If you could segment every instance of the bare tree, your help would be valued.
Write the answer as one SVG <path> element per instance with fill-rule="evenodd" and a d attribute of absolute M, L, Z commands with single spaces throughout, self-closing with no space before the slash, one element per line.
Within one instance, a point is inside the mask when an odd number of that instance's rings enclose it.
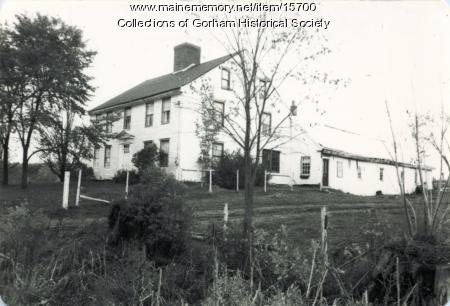
<path fill-rule="evenodd" d="M 417 214 L 414 207 L 411 202 L 407 197 L 405 190 L 404 176 L 400 175 L 401 164 L 398 159 L 398 142 L 395 135 L 390 112 L 386 101 L 386 108 L 391 130 L 394 149 L 393 159 L 395 163 L 397 174 L 397 179 L 403 201 L 408 227 L 409 235 L 413 236 L 419 233 L 428 236 L 434 236 L 439 233 L 446 219 L 450 206 L 448 200 L 443 197 L 449 186 L 450 178 L 450 164 L 448 158 L 450 151 L 450 146 L 448 138 L 448 130 L 450 123 L 450 118 L 445 113 L 442 106 L 438 122 L 435 122 L 430 115 L 421 115 L 417 112 L 409 113 L 411 118 L 410 127 L 415 153 L 414 159 L 419 180 L 422 192 L 423 223 L 422 230 L 418 227 Z M 434 198 L 431 186 L 427 185 L 425 170 L 429 170 L 425 163 L 425 156 L 429 153 L 431 148 L 434 148 L 438 155 L 440 161 L 439 172 L 439 180 L 437 186 L 437 193 Z M 447 178 L 445 178 L 444 170 L 447 172 Z"/>
<path fill-rule="evenodd" d="M 236 82 L 227 88 L 232 92 L 233 98 L 227 101 L 227 106 L 225 111 L 216 108 L 214 94 L 208 90 L 207 80 L 197 81 L 197 91 L 201 97 L 200 109 L 215 110 L 202 114 L 223 118 L 223 122 L 211 120 L 220 123 L 216 128 L 233 140 L 243 152 L 245 163 L 244 171 L 245 209 L 243 228 L 243 233 L 247 243 L 251 245 L 251 240 L 253 229 L 253 198 L 256 174 L 256 170 L 261 161 L 263 149 L 272 149 L 288 142 L 298 135 L 290 135 L 286 132 L 289 128 L 289 119 L 296 115 L 299 102 L 285 103 L 277 91 L 288 79 L 295 79 L 297 83 L 303 85 L 306 93 L 310 82 L 319 81 L 337 86 L 339 80 L 330 79 L 327 74 L 308 70 L 308 66 L 319 57 L 330 52 L 321 39 L 321 34 L 316 31 L 309 31 L 302 28 L 227 28 L 217 39 L 221 41 L 224 48 L 232 57 L 229 69 L 236 77 Z M 258 16 L 261 21 L 272 17 L 266 12 Z M 267 114 L 275 114 L 276 118 Z"/>

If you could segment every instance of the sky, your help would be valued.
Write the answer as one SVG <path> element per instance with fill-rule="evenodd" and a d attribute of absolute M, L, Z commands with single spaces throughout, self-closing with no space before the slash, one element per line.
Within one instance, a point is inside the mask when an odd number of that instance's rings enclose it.
<path fill-rule="evenodd" d="M 365 136 L 389 140 L 390 134 L 385 107 L 385 100 L 389 104 L 397 134 L 408 137 L 408 118 L 406 111 L 412 111 L 438 113 L 443 103 L 446 113 L 450 111 L 450 0 L 422 1 L 343 1 L 333 0 L 318 3 L 321 17 L 331 21 L 329 28 L 323 32 L 328 40 L 327 45 L 333 51 L 316 65 L 316 69 L 330 72 L 334 76 L 347 81 L 346 87 L 317 90 L 320 112 L 315 112 L 315 107 L 306 105 L 299 109 L 298 120 L 306 126 L 312 123 L 320 123 L 359 133 Z M 39 13 L 60 17 L 67 23 L 81 28 L 90 48 L 98 52 L 89 73 L 94 79 L 95 93 L 88 103 L 88 110 L 147 79 L 171 72 L 173 63 L 173 47 L 182 42 L 189 41 L 202 47 L 202 61 L 223 55 L 224 51 L 220 43 L 211 38 L 209 31 L 192 29 L 187 30 L 121 28 L 117 26 L 117 19 L 148 18 L 164 19 L 169 16 L 163 14 L 130 12 L 129 3 L 154 3 L 150 1 L 90 1 L 0 0 L 0 22 L 14 23 L 14 14 L 23 13 L 31 14 Z M 280 91 L 286 101 L 299 100 L 306 89 L 293 82 L 287 82 Z"/>

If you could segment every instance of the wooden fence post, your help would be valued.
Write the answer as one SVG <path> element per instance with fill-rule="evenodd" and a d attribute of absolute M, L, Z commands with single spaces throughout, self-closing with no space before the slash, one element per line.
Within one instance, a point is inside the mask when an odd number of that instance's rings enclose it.
<path fill-rule="evenodd" d="M 209 193 L 212 193 L 212 169 L 209 169 Z"/>
<path fill-rule="evenodd" d="M 69 171 L 65 171 L 64 181 L 63 194 L 63 198 L 62 205 L 64 209 L 68 209 L 69 190 L 70 182 L 70 173 Z"/>
<path fill-rule="evenodd" d="M 78 175 L 77 190 L 76 195 L 76 199 L 75 206 L 78 207 L 79 205 L 80 193 L 81 185 L 82 173 L 82 169 L 79 169 Z"/>
<path fill-rule="evenodd" d="M 125 199 L 129 198 L 128 197 L 129 185 L 129 170 L 127 170 L 126 177 L 125 195 Z"/>
<path fill-rule="evenodd" d="M 228 208 L 228 204 L 226 203 L 225 202 L 224 209 L 224 223 L 223 227 L 224 231 L 224 236 L 225 234 L 225 233 L 227 229 L 227 225 L 229 214 Z"/>
<path fill-rule="evenodd" d="M 267 190 L 267 178 L 266 180 L 267 176 L 267 172 L 265 169 L 264 174 L 264 191 L 266 194 Z"/>
<path fill-rule="evenodd" d="M 237 169 L 236 174 L 236 192 L 239 192 L 239 169 Z"/>
<path fill-rule="evenodd" d="M 328 263 L 327 252 L 327 234 L 328 222 L 327 209 L 325 205 L 321 210 L 321 243 L 322 253 L 325 259 L 325 262 Z"/>

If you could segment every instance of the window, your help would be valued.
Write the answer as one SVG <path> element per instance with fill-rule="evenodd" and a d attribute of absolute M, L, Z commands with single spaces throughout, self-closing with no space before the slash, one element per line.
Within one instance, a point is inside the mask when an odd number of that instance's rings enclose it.
<path fill-rule="evenodd" d="M 96 147 L 94 150 L 94 167 L 99 167 L 100 157 L 100 148 Z"/>
<path fill-rule="evenodd" d="M 126 154 L 130 153 L 130 145 L 128 144 L 124 144 L 123 146 L 123 150 L 124 154 Z"/>
<path fill-rule="evenodd" d="M 102 129 L 106 131 L 107 127 L 108 128 L 105 124 L 104 126 L 105 114 L 97 114 L 95 117 L 95 119 L 96 123 L 100 125 Z"/>
<path fill-rule="evenodd" d="M 147 140 L 149 141 L 144 141 L 144 148 L 153 144 L 153 141 L 151 140 Z"/>
<path fill-rule="evenodd" d="M 261 130 L 262 134 L 263 134 L 267 135 L 271 133 L 271 114 L 269 113 L 262 113 L 261 124 Z"/>
<path fill-rule="evenodd" d="M 343 176 L 343 162 L 341 161 L 337 161 L 337 176 L 338 178 L 342 178 Z"/>
<path fill-rule="evenodd" d="M 154 106 L 154 102 L 151 102 L 146 104 L 145 121 L 145 127 L 151 127 L 153 124 L 153 120 Z"/>
<path fill-rule="evenodd" d="M 214 117 L 216 121 L 221 123 L 221 126 L 225 125 L 224 124 L 224 103 L 219 101 L 214 101 Z"/>
<path fill-rule="evenodd" d="M 272 172 L 279 173 L 280 169 L 280 153 L 279 151 L 269 150 L 263 150 L 262 159 L 263 165 L 266 171 Z"/>
<path fill-rule="evenodd" d="M 171 101 L 170 97 L 168 98 L 164 98 L 162 101 L 162 107 L 161 120 L 161 124 L 166 124 L 170 123 L 170 115 Z"/>
<path fill-rule="evenodd" d="M 301 159 L 301 164 L 300 177 L 303 178 L 309 178 L 310 174 L 311 164 L 311 157 L 309 156 L 302 156 Z"/>
<path fill-rule="evenodd" d="M 221 88 L 226 90 L 230 90 L 230 70 L 225 68 L 222 68 L 221 71 Z"/>
<path fill-rule="evenodd" d="M 127 107 L 129 108 L 125 108 L 124 113 L 124 124 L 123 128 L 126 129 L 130 129 L 131 125 L 131 107 Z"/>
<path fill-rule="evenodd" d="M 357 163 L 357 175 L 358 179 L 362 179 L 362 170 L 361 166 Z"/>
<path fill-rule="evenodd" d="M 110 146 L 105 146 L 104 164 L 105 169 L 110 167 L 111 157 L 111 146 L 109 145 Z"/>
<path fill-rule="evenodd" d="M 418 179 L 418 173 L 419 172 L 415 171 L 415 184 L 418 185 L 419 184 Z"/>
<path fill-rule="evenodd" d="M 401 178 L 401 182 L 403 183 L 405 179 L 404 170 L 401 170 L 401 174 L 400 172 Z"/>
<path fill-rule="evenodd" d="M 112 121 L 112 112 L 108 112 L 106 116 L 107 123 L 106 124 L 106 132 L 108 133 L 112 133 L 113 122 Z"/>
<path fill-rule="evenodd" d="M 222 160 L 224 147 L 222 143 L 213 143 L 212 146 L 212 161 L 214 165 L 216 165 Z"/>
<path fill-rule="evenodd" d="M 160 142 L 160 159 L 159 163 L 160 167 L 167 167 L 169 163 L 169 143 L 170 145 L 169 139 L 161 139 Z"/>
<path fill-rule="evenodd" d="M 382 181 L 384 180 L 384 168 L 379 168 L 379 180 Z"/>

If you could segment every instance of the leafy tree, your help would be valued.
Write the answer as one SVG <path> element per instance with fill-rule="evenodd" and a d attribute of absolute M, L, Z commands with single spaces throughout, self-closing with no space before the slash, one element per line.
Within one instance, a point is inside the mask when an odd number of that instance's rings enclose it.
<path fill-rule="evenodd" d="M 38 128 L 39 133 L 38 140 L 38 149 L 32 153 L 41 153 L 41 159 L 47 164 L 51 171 L 57 175 L 61 182 L 64 180 L 64 175 L 65 171 L 71 171 L 76 169 L 85 160 L 89 160 L 93 158 L 94 148 L 106 144 L 109 139 L 115 137 L 115 134 L 107 132 L 106 125 L 118 120 L 119 116 L 115 114 L 108 116 L 107 121 L 104 120 L 87 125 L 75 125 L 75 119 L 81 119 L 85 112 L 84 108 L 72 108 L 73 103 L 64 101 L 58 105 L 60 115 L 49 117 Z"/>
<path fill-rule="evenodd" d="M 155 165 L 159 158 L 158 150 L 155 144 L 152 143 L 147 145 L 142 149 L 134 154 L 132 158 L 132 162 L 136 168 L 137 168 L 140 173 L 144 171 L 146 169 L 155 167 Z"/>
<path fill-rule="evenodd" d="M 19 87 L 17 85 L 18 76 L 14 67 L 16 67 L 15 58 L 10 54 L 12 53 L 10 37 L 9 37 L 5 28 L 0 25 L 0 136 L 1 154 L 3 165 L 2 181 L 3 185 L 8 185 L 9 181 L 9 147 L 11 136 L 14 131 L 14 123 L 17 118 L 18 102 L 16 97 Z"/>
<path fill-rule="evenodd" d="M 10 42 L 10 55 L 12 59 L 6 71 L 14 71 L 13 86 L 16 90 L 12 93 L 17 105 L 17 118 L 15 122 L 15 128 L 19 137 L 22 148 L 22 178 L 21 182 L 22 188 L 27 188 L 28 178 L 28 165 L 30 157 L 35 153 L 30 150 L 32 142 L 36 135 L 36 131 L 47 124 L 51 125 L 55 123 L 55 118 L 62 107 L 62 103 L 70 104 L 70 109 L 80 113 L 94 88 L 89 84 L 91 78 L 83 72 L 92 62 L 95 52 L 86 49 L 86 45 L 82 38 L 82 32 L 75 27 L 67 25 L 60 19 L 39 15 L 33 18 L 23 15 L 16 15 L 17 20 L 11 28 L 7 28 L 6 33 Z"/>

